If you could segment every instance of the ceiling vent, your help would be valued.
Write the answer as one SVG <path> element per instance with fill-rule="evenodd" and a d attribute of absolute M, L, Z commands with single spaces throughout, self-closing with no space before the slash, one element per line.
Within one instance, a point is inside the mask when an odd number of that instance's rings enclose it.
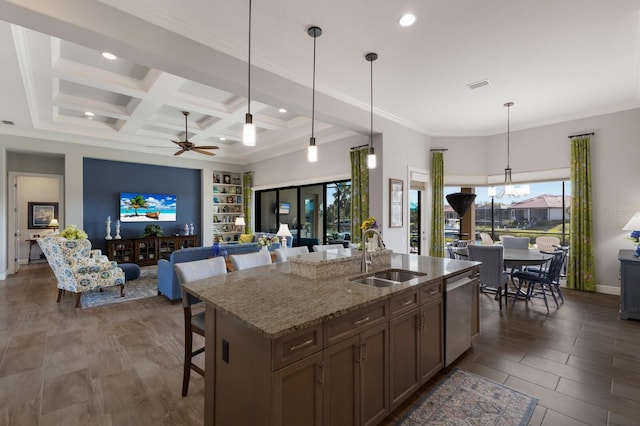
<path fill-rule="evenodd" d="M 477 89 L 481 87 L 489 85 L 491 83 L 487 80 L 486 79 L 467 84 L 466 86 L 473 90 L 473 89 Z"/>

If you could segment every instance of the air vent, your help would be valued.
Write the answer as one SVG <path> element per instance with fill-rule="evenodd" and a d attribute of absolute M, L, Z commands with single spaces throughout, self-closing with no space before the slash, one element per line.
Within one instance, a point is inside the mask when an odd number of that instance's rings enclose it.
<path fill-rule="evenodd" d="M 467 84 L 466 86 L 473 90 L 473 89 L 477 89 L 481 87 L 489 85 L 490 83 L 489 81 L 485 79 L 486 80 L 481 80 L 476 82 Z"/>
<path fill-rule="evenodd" d="M 2 120 L 2 123 L 5 125 L 12 125 L 10 126 L 14 125 L 14 122 L 12 121 L 6 120 Z"/>

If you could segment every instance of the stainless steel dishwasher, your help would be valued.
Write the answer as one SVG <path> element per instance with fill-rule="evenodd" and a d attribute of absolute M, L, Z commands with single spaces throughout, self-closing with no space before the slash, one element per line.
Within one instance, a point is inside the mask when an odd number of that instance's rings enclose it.
<path fill-rule="evenodd" d="M 446 291 L 445 296 L 446 301 L 445 320 L 445 367 L 448 366 L 458 358 L 464 352 L 471 347 L 471 340 L 472 332 L 471 328 L 472 300 L 472 285 L 474 278 L 473 272 L 470 271 L 465 273 L 454 276 L 445 280 L 445 287 Z"/>

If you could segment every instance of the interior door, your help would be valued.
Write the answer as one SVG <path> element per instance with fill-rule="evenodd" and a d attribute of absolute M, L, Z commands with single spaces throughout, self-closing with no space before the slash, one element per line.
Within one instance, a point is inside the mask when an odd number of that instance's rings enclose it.
<path fill-rule="evenodd" d="M 18 177 L 13 175 L 13 209 L 9 209 L 13 212 L 13 221 L 11 221 L 13 228 L 14 229 L 10 231 L 10 235 L 13 235 L 14 248 L 13 265 L 13 272 L 16 273 L 19 271 L 19 254 L 21 237 L 20 232 L 19 219 L 20 215 L 18 199 Z M 30 249 L 27 255 L 30 256 Z"/>

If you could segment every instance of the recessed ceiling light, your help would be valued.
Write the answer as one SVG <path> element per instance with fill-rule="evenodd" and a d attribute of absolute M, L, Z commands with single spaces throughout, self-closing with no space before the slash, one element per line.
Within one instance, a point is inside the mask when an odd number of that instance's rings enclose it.
<path fill-rule="evenodd" d="M 109 60 L 113 60 L 117 59 L 117 56 L 112 53 L 104 51 L 100 54 L 105 58 Z"/>
<path fill-rule="evenodd" d="M 288 110 L 284 108 L 280 108 L 278 111 L 281 113 L 286 113 L 287 111 Z"/>
<path fill-rule="evenodd" d="M 407 13 L 402 16 L 398 21 L 401 26 L 406 27 L 410 26 L 414 24 L 416 20 L 416 16 L 410 13 Z"/>
<path fill-rule="evenodd" d="M 90 119 L 94 117 L 95 115 L 94 113 L 90 111 L 86 111 L 85 113 L 84 111 L 84 116 Z"/>
<path fill-rule="evenodd" d="M 226 140 L 226 137 L 220 137 L 219 140 L 224 141 Z"/>

